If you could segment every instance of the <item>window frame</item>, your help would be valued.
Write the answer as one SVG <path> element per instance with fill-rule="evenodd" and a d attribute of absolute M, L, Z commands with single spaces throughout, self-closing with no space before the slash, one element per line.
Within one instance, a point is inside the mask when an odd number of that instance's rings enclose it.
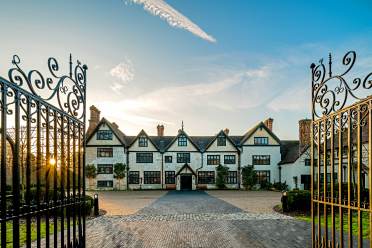
<path fill-rule="evenodd" d="M 96 140 L 112 140 L 113 138 L 113 132 L 110 130 L 98 130 L 96 133 Z"/>
<path fill-rule="evenodd" d="M 207 155 L 207 165 L 220 165 L 221 161 L 221 159 L 220 155 L 210 154 L 212 155 Z"/>
<path fill-rule="evenodd" d="M 97 164 L 97 174 L 113 174 L 113 164 Z M 109 168 L 107 173 L 107 171 L 100 172 L 100 166 L 102 170 L 102 167 L 108 167 Z M 106 170 L 108 168 L 104 169 Z"/>
<path fill-rule="evenodd" d="M 191 157 L 190 153 L 188 152 L 180 152 L 178 153 L 177 154 L 177 163 L 190 163 L 191 159 L 190 157 Z M 189 159 L 186 159 L 186 161 L 185 161 L 185 157 Z M 186 155 L 188 156 L 183 156 Z M 182 156 L 181 155 L 182 153 Z M 181 159 L 182 158 L 182 161 Z"/>
<path fill-rule="evenodd" d="M 113 148 L 111 147 L 97 147 L 97 157 L 101 158 L 106 157 L 113 157 Z M 101 156 L 104 155 L 106 156 Z"/>
<path fill-rule="evenodd" d="M 227 175 L 225 180 L 226 184 L 237 184 L 238 182 L 238 175 L 237 171 L 228 171 L 228 175 Z"/>
<path fill-rule="evenodd" d="M 269 143 L 269 138 L 267 137 L 254 137 L 254 145 L 268 145 Z"/>
<path fill-rule="evenodd" d="M 269 155 L 252 155 L 252 165 L 270 165 L 271 163 L 271 156 Z M 266 159 L 262 157 L 267 157 Z M 260 158 L 257 158 L 258 157 Z"/>
<path fill-rule="evenodd" d="M 96 186 L 98 187 L 96 188 L 112 188 L 113 186 L 113 180 L 97 180 Z M 104 182 L 106 182 L 106 185 L 104 186 L 103 186 L 99 184 Z M 108 182 L 109 184 L 108 186 L 107 184 Z"/>
<path fill-rule="evenodd" d="M 236 155 L 224 155 L 224 164 L 236 164 Z M 233 157 L 233 162 L 227 162 L 225 161 L 229 161 L 232 159 L 227 159 L 227 157 Z"/>
<path fill-rule="evenodd" d="M 215 171 L 198 171 L 197 180 L 198 184 L 215 184 Z"/>
<path fill-rule="evenodd" d="M 263 178 L 262 177 L 266 178 L 266 182 L 270 182 L 271 178 L 271 171 L 269 170 L 256 170 L 257 179 L 257 183 L 259 184 L 263 184 L 261 183 L 265 181 L 261 179 Z"/>
<path fill-rule="evenodd" d="M 180 135 L 177 140 L 178 142 L 178 146 L 182 147 L 186 147 L 188 142 L 187 137 L 184 135 Z"/>
<path fill-rule="evenodd" d="M 164 156 L 164 162 L 167 163 L 172 163 L 173 157 L 172 155 L 166 155 L 168 156 Z M 169 159 L 170 157 L 170 161 Z"/>
<path fill-rule="evenodd" d="M 148 138 L 145 136 L 140 136 L 138 139 L 138 146 L 141 147 L 148 147 Z"/>
<path fill-rule="evenodd" d="M 140 184 L 140 172 L 138 171 L 129 171 L 128 176 L 128 184 Z"/>
<path fill-rule="evenodd" d="M 144 184 L 161 184 L 161 175 L 160 171 L 144 171 Z"/>
<path fill-rule="evenodd" d="M 153 163 L 153 152 L 136 152 L 136 163 Z M 147 160 L 144 158 L 152 158 L 148 160 Z"/>
<path fill-rule="evenodd" d="M 165 171 L 165 184 L 176 184 L 176 182 L 175 171 Z"/>
<path fill-rule="evenodd" d="M 219 135 L 217 138 L 217 146 L 226 146 L 227 142 L 226 140 L 227 140 L 226 136 L 222 135 Z M 221 142 L 222 140 L 222 144 Z"/>

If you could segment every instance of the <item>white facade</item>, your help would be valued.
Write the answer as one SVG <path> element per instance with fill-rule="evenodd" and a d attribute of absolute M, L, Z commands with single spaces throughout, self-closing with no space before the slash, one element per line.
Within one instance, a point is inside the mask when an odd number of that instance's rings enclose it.
<path fill-rule="evenodd" d="M 255 170 L 259 173 L 263 171 L 270 173 L 267 179 L 272 183 L 279 181 L 279 169 L 278 164 L 281 158 L 280 147 L 280 141 L 262 121 L 242 136 L 230 136 L 224 131 L 219 132 L 216 136 L 189 136 L 181 129 L 177 136 L 149 136 L 143 130 L 136 136 L 126 136 L 114 125 L 103 118 L 97 125 L 93 132 L 88 135 L 86 154 L 86 165 L 96 165 L 98 173 L 96 179 L 87 179 L 86 184 L 88 189 L 212 189 L 216 188 L 217 165 L 222 165 L 229 168 L 229 174 L 226 180 L 226 187 L 232 189 L 240 189 L 241 185 L 241 167 L 253 164 Z M 129 167 L 125 179 L 120 181 L 120 187 L 113 174 L 113 168 L 116 163 L 123 163 Z M 269 158 L 268 164 L 255 160 L 259 164 L 254 164 L 253 157 L 263 155 Z M 108 136 L 98 138 L 102 131 L 112 132 L 112 137 Z M 108 157 L 99 156 L 102 150 L 109 149 L 107 153 L 102 154 Z"/>
<path fill-rule="evenodd" d="M 281 182 L 285 182 L 288 186 L 289 189 L 291 190 L 297 187 L 297 188 L 302 190 L 307 189 L 309 189 L 310 185 L 306 185 L 306 179 L 304 183 L 304 179 L 307 177 L 310 180 L 309 178 L 311 174 L 311 166 L 309 166 L 308 161 L 306 164 L 306 160 L 311 158 L 310 157 L 310 153 L 308 148 L 294 163 L 289 163 L 281 165 Z"/>

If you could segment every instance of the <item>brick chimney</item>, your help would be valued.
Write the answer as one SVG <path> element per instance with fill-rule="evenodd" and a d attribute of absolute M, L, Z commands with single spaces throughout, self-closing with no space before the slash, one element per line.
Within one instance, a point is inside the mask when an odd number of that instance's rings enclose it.
<path fill-rule="evenodd" d="M 90 108 L 90 113 L 89 126 L 87 132 L 88 133 L 92 132 L 96 127 L 98 124 L 100 120 L 100 110 L 93 105 Z"/>
<path fill-rule="evenodd" d="M 112 124 L 116 130 L 117 129 L 119 128 L 118 124 L 117 124 L 114 122 L 112 122 Z"/>
<path fill-rule="evenodd" d="M 224 131 L 225 134 L 228 135 L 229 135 L 229 131 L 231 131 L 227 128 L 225 128 Z"/>
<path fill-rule="evenodd" d="M 273 123 L 274 119 L 270 118 L 269 118 L 265 120 L 264 123 L 269 130 L 272 131 L 273 131 Z"/>
<path fill-rule="evenodd" d="M 303 119 L 299 121 L 299 145 L 300 153 L 304 151 L 311 143 L 311 120 L 309 119 Z"/>
<path fill-rule="evenodd" d="M 164 136 L 164 125 L 158 125 L 157 128 L 157 135 L 160 137 Z"/>

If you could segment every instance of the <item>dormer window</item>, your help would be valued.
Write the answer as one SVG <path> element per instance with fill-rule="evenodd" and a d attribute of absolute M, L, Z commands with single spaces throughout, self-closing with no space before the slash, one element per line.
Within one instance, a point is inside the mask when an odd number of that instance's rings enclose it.
<path fill-rule="evenodd" d="M 96 139 L 99 140 L 112 140 L 113 137 L 112 132 L 111 130 L 98 130 L 96 136 L 97 134 Z"/>
<path fill-rule="evenodd" d="M 184 135 L 182 135 L 178 137 L 178 146 L 187 146 L 187 137 Z"/>
<path fill-rule="evenodd" d="M 269 144 L 268 139 L 268 137 L 254 137 L 254 144 L 257 145 L 267 145 Z"/>
<path fill-rule="evenodd" d="M 139 147 L 148 147 L 148 138 L 146 136 L 143 136 L 139 137 L 138 141 L 139 145 Z"/>
<path fill-rule="evenodd" d="M 226 146 L 226 137 L 222 135 L 221 135 L 217 137 L 217 146 Z"/>

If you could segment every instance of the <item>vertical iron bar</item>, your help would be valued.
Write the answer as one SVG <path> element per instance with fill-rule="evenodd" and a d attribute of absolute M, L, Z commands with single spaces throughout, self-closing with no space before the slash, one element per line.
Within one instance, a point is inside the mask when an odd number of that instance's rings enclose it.
<path fill-rule="evenodd" d="M 70 143 L 70 120 L 67 116 L 67 121 L 66 125 L 67 131 L 67 146 L 66 144 L 67 150 L 67 202 L 69 205 L 71 201 L 70 194 L 70 164 L 71 166 L 70 159 L 71 161 L 70 152 L 71 154 Z M 67 229 L 67 247 L 70 248 L 71 246 L 71 242 L 70 244 L 71 239 L 70 228 L 70 212 L 72 208 L 68 205 L 66 208 Z"/>
<path fill-rule="evenodd" d="M 312 120 L 311 129 L 311 210 L 312 228 L 311 234 L 312 236 L 312 247 L 314 248 L 315 246 L 314 242 L 315 238 L 315 227 L 314 208 L 314 201 L 313 203 L 314 197 L 314 137 L 314 120 Z"/>
<path fill-rule="evenodd" d="M 331 132 L 330 141 L 330 156 L 331 184 L 331 221 L 332 225 L 331 232 L 332 239 L 331 240 L 331 247 L 335 247 L 335 238 L 336 240 L 335 233 L 335 221 L 334 202 L 335 204 L 334 197 L 334 123 L 336 116 L 332 116 L 331 119 L 331 125 L 330 130 L 331 128 L 330 134 Z"/>
<path fill-rule="evenodd" d="M 327 165 L 328 167 L 327 160 L 327 141 L 328 137 L 327 133 L 328 131 L 328 127 L 327 123 L 329 118 L 325 118 L 327 119 L 324 119 L 324 126 L 323 155 L 323 174 L 324 172 L 323 181 L 323 208 L 324 214 L 323 212 L 324 218 L 324 234 L 325 244 L 329 243 L 328 242 L 328 207 L 327 205 L 328 201 L 327 186 L 328 188 L 327 171 Z"/>
<path fill-rule="evenodd" d="M 40 183 L 42 155 L 41 146 L 41 111 L 40 102 L 37 102 L 37 121 L 36 134 L 37 132 L 36 140 L 37 152 L 36 173 L 37 186 L 36 192 L 36 196 L 37 212 L 36 216 L 37 232 L 37 248 L 41 247 L 41 219 L 40 212 L 39 212 L 41 208 L 41 191 L 40 187 L 41 187 Z"/>
<path fill-rule="evenodd" d="M 372 138 L 372 101 L 370 100 L 368 104 L 369 108 L 368 113 L 368 159 L 369 174 L 368 172 L 369 192 L 369 231 L 370 229 L 369 235 L 369 239 L 371 243 L 372 241 L 372 187 Z"/>
<path fill-rule="evenodd" d="M 14 145 L 13 168 L 12 178 L 13 186 L 13 218 L 14 216 L 13 223 L 13 247 L 18 248 L 20 245 L 19 227 L 20 203 L 20 190 L 19 169 L 20 163 L 19 159 L 20 149 L 19 144 L 20 146 L 20 94 L 18 90 L 13 90 L 14 92 L 15 104 L 15 115 L 14 119 L 15 123 L 15 136 Z"/>
<path fill-rule="evenodd" d="M 0 180 L 1 186 L 1 247 L 6 247 L 7 240 L 6 215 L 7 211 L 6 206 L 6 177 L 7 155 L 7 147 L 6 149 L 7 141 L 7 132 L 6 134 L 7 126 L 7 87 L 5 83 L 1 83 L 1 88 L 2 92 L 1 93 L 2 102 L 1 109 L 1 182 Z"/>
<path fill-rule="evenodd" d="M 319 121 L 317 122 L 318 128 L 318 136 L 317 153 L 317 157 L 318 169 L 317 167 L 318 172 L 317 179 L 318 179 L 317 184 L 317 196 L 318 194 L 317 200 L 318 198 L 317 207 L 318 227 L 318 248 L 321 241 L 321 226 L 320 207 L 320 199 L 321 201 L 320 192 L 320 169 L 320 160 L 321 154 L 320 150 L 321 132 L 321 122 Z"/>
<path fill-rule="evenodd" d="M 339 248 L 343 248 L 344 244 L 343 237 L 343 211 L 342 204 L 343 206 L 342 200 L 343 180 L 343 172 L 342 168 L 343 164 L 342 143 L 342 119 L 343 113 L 339 113 L 339 130 L 338 135 L 339 133 L 338 140 L 338 154 L 339 163 L 338 161 L 339 166 L 338 170 L 339 190 L 338 203 L 339 201 L 339 223 L 340 227 L 339 238 Z"/>
<path fill-rule="evenodd" d="M 26 144 L 27 148 L 26 163 L 26 201 L 27 209 L 29 212 L 26 218 L 26 243 L 27 247 L 31 247 L 31 218 L 32 216 L 30 212 L 32 211 L 31 208 L 31 194 L 30 190 L 31 186 L 31 165 L 32 167 L 31 161 L 32 157 L 31 156 L 31 118 L 32 120 L 31 111 L 31 103 L 32 100 L 29 96 L 27 99 L 27 113 L 26 134 Z"/>
<path fill-rule="evenodd" d="M 347 138 L 347 143 L 348 141 L 347 150 L 347 155 L 348 161 L 347 159 L 348 175 L 348 238 L 348 247 L 352 248 L 353 244 L 352 225 L 352 220 L 351 201 L 351 184 L 350 186 L 351 180 L 351 168 L 352 164 L 351 157 L 351 127 L 352 129 L 351 122 L 351 112 L 352 111 L 348 110 L 348 119 Z"/>
<path fill-rule="evenodd" d="M 49 118 L 50 110 L 48 106 L 46 106 L 46 118 L 45 116 L 46 128 L 45 132 L 46 134 L 45 138 L 46 146 L 46 160 L 45 167 L 46 165 L 45 182 L 45 190 L 46 192 L 45 197 L 45 201 L 47 209 L 45 213 L 45 223 L 46 243 L 45 247 L 49 248 L 50 244 L 50 239 L 49 234 L 50 236 L 49 223 L 49 210 L 50 206 L 49 191 L 49 176 L 51 163 L 50 162 L 51 157 L 50 156 L 50 127 L 50 120 Z"/>
<path fill-rule="evenodd" d="M 361 106 L 360 104 L 357 108 L 357 159 L 357 195 L 358 221 L 358 248 L 361 248 L 363 245 L 362 230 L 362 226 L 361 205 L 361 179 L 360 181 L 361 173 L 362 152 L 361 147 L 362 143 L 361 142 L 361 118 L 360 116 Z"/>
<path fill-rule="evenodd" d="M 79 202 L 78 219 L 78 223 L 79 243 L 80 247 L 82 244 L 83 235 L 82 228 L 82 213 L 84 213 L 82 210 L 83 207 L 82 202 L 83 202 L 81 190 L 81 166 L 81 153 L 82 145 L 81 140 L 82 142 L 81 135 L 81 125 L 79 122 L 78 127 L 78 196 Z"/>
<path fill-rule="evenodd" d="M 58 183 L 57 170 L 59 161 L 58 160 L 58 147 L 57 130 L 58 126 L 57 119 L 58 119 L 57 112 L 55 109 L 53 112 L 54 116 L 53 131 L 53 154 L 55 162 L 53 170 L 53 205 L 54 209 L 53 214 L 54 230 L 53 228 L 54 236 L 54 248 L 58 248 L 58 219 L 57 215 L 58 197 L 57 193 L 58 191 Z"/>
<path fill-rule="evenodd" d="M 59 209 L 60 210 L 61 226 L 60 234 L 61 238 L 61 247 L 64 247 L 65 243 L 64 234 L 64 228 L 65 230 L 64 224 L 64 220 L 65 200 L 65 190 L 64 192 L 65 174 L 66 167 L 65 158 L 65 142 L 64 131 L 65 133 L 64 127 L 64 123 L 65 117 L 62 113 L 61 116 L 60 130 L 61 136 L 61 144 L 60 142 L 61 148 L 60 150 L 61 154 L 61 165 L 60 172 L 61 176 L 60 185 L 61 197 Z"/>
<path fill-rule="evenodd" d="M 73 120 L 72 126 L 73 130 L 73 152 L 72 150 L 73 156 L 73 198 L 74 203 L 73 210 L 73 247 L 76 247 L 76 224 L 77 226 L 76 219 L 76 215 L 77 211 L 76 210 L 77 206 L 76 201 L 76 161 L 76 124 Z"/>

